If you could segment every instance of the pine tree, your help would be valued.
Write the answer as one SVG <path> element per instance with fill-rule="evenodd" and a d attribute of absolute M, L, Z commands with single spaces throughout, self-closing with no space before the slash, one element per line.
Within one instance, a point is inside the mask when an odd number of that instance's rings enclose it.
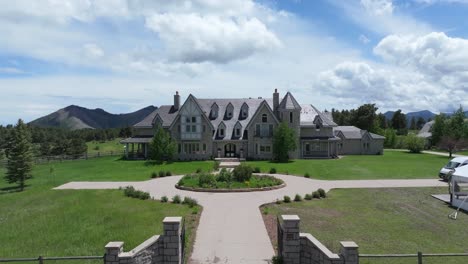
<path fill-rule="evenodd" d="M 20 191 L 23 191 L 25 186 L 25 181 L 32 177 L 31 172 L 33 165 L 33 158 L 31 148 L 31 139 L 28 128 L 20 118 L 12 133 L 11 141 L 9 145 L 8 154 L 7 171 L 5 175 L 5 180 L 9 183 L 15 183 L 19 184 Z"/>

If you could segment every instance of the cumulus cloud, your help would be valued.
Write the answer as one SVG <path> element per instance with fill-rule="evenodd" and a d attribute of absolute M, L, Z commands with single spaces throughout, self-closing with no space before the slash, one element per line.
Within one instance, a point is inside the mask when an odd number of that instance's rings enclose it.
<path fill-rule="evenodd" d="M 381 40 L 374 50 L 375 54 L 382 57 L 387 64 L 372 64 L 361 61 L 340 63 L 330 70 L 324 71 L 319 74 L 315 83 L 316 87 L 335 97 L 346 105 L 354 107 L 365 102 L 372 102 L 385 109 L 394 109 L 398 107 L 408 110 L 416 110 L 427 109 L 435 111 L 451 111 L 460 105 L 466 105 L 465 97 L 468 91 L 468 67 L 466 63 L 468 59 L 468 40 L 449 37 L 443 33 L 434 32 L 423 36 L 405 35 L 390 35 Z"/>
<path fill-rule="evenodd" d="M 280 46 L 280 41 L 262 22 L 255 18 L 243 18 L 235 19 L 216 16 L 203 16 L 196 14 L 156 14 L 146 19 L 146 26 L 159 34 L 160 38 L 164 40 L 167 48 L 175 59 L 185 62 L 200 62 L 209 61 L 219 63 L 225 63 L 233 60 L 247 57 L 257 52 L 273 49 Z"/>
<path fill-rule="evenodd" d="M 402 35 L 391 35 L 384 38 L 379 43 L 374 49 L 374 53 L 380 56 L 388 62 L 393 63 L 399 66 L 409 67 L 435 80 L 438 80 L 449 85 L 456 85 L 468 89 L 468 39 L 448 37 L 445 33 L 433 32 L 424 36 Z"/>

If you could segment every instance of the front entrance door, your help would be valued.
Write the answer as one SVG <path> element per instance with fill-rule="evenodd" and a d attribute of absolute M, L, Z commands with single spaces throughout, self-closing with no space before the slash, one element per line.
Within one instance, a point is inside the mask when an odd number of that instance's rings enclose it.
<path fill-rule="evenodd" d="M 226 144 L 224 148 L 225 150 L 225 157 L 235 157 L 236 155 L 236 145 L 231 143 L 227 144 Z"/>

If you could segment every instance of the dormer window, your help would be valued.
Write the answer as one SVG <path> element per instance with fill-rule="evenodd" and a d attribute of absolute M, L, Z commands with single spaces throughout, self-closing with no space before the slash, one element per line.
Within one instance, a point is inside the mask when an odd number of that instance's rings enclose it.
<path fill-rule="evenodd" d="M 262 117 L 262 123 L 267 123 L 268 121 L 268 119 L 267 114 L 263 114 Z"/>
<path fill-rule="evenodd" d="M 218 127 L 217 133 L 217 137 L 222 138 L 224 138 L 225 137 L 225 133 L 226 127 L 223 122 L 221 122 Z"/>
<path fill-rule="evenodd" d="M 234 108 L 232 104 L 230 103 L 229 103 L 226 108 L 225 119 L 231 119 L 233 116 Z"/>
<path fill-rule="evenodd" d="M 234 137 L 239 138 L 241 137 L 242 125 L 238 122 L 237 122 L 234 127 Z"/>
<path fill-rule="evenodd" d="M 242 119 L 246 119 L 248 116 L 249 107 L 248 106 L 246 103 L 244 103 L 241 108 L 240 117 Z"/>
<path fill-rule="evenodd" d="M 214 104 L 211 107 L 210 115 L 210 119 L 214 120 L 215 119 L 218 117 L 218 113 L 219 109 L 218 105 L 216 103 L 212 103 Z"/>

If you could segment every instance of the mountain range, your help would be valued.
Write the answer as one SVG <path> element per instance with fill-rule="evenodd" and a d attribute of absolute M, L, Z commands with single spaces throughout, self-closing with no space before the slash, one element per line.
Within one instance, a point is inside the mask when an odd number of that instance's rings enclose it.
<path fill-rule="evenodd" d="M 137 111 L 123 114 L 111 114 L 99 108 L 95 109 L 89 109 L 74 105 L 69 106 L 45 116 L 32 121 L 28 124 L 35 126 L 42 127 L 60 127 L 74 130 L 87 128 L 91 129 L 96 128 L 117 128 L 131 126 L 135 124 L 143 119 L 152 112 L 158 108 L 154 106 L 148 106 Z"/>

